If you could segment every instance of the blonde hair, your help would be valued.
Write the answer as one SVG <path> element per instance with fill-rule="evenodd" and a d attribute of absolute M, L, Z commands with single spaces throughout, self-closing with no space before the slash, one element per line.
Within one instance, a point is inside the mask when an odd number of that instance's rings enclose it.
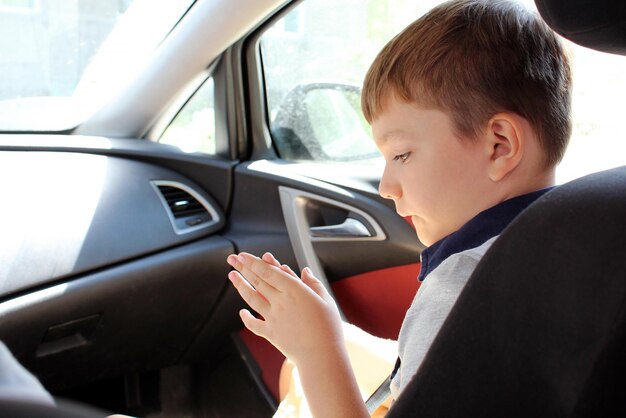
<path fill-rule="evenodd" d="M 533 127 L 545 154 L 545 166 L 554 166 L 561 160 L 571 133 L 571 73 L 569 60 L 557 36 L 536 14 L 513 2 L 500 0 L 467 0 L 448 2 L 438 6 L 410 25 L 387 44 L 376 57 L 365 78 L 362 95 L 362 111 L 370 124 L 385 110 L 386 102 L 392 95 L 405 101 L 439 109 L 448 113 L 459 136 L 472 139 L 494 114 L 503 111 L 513 112 L 527 119 Z"/>

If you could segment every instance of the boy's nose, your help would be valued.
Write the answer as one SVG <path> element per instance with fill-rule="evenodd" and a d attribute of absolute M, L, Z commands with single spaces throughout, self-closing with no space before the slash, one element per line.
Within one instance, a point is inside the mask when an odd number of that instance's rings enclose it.
<path fill-rule="evenodd" d="M 393 180 L 385 169 L 381 178 L 378 189 L 380 196 L 387 199 L 391 199 L 396 200 L 400 198 L 402 194 L 400 186 Z"/>

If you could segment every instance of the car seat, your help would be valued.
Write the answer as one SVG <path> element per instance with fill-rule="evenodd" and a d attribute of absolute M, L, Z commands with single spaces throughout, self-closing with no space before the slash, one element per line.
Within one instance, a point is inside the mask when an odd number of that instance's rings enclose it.
<path fill-rule="evenodd" d="M 626 166 L 586 176 L 561 186 L 542 197 L 524 211 L 499 237 L 478 265 L 432 345 L 419 370 L 387 414 L 389 418 L 412 416 L 436 417 L 575 417 L 626 416 Z M 600 50 L 626 54 L 626 3 L 621 0 L 536 0 L 538 9 L 548 24 L 561 34 L 580 44 Z"/>

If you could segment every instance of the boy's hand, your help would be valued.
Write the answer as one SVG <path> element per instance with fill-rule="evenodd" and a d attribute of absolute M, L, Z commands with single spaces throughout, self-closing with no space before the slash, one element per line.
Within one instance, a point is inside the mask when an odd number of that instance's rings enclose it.
<path fill-rule="evenodd" d="M 282 265 L 269 253 L 265 253 L 262 259 L 247 253 L 236 255 L 230 255 L 226 261 L 238 271 L 231 271 L 228 276 L 241 296 L 262 318 L 256 319 L 246 308 L 239 312 L 245 326 L 254 333 L 265 338 L 278 348 L 282 353 L 297 365 L 303 362 L 314 362 L 331 353 L 343 349 L 343 338 L 341 322 L 336 304 L 321 282 L 312 275 L 310 269 L 306 268 L 302 271 L 302 281 L 287 265 Z"/>

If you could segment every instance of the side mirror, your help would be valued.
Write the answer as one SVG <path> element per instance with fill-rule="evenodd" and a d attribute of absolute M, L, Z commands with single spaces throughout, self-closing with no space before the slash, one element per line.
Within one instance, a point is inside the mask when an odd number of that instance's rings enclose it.
<path fill-rule="evenodd" d="M 374 158 L 379 154 L 371 137 L 369 126 L 361 113 L 360 102 L 361 89 L 357 86 L 337 83 L 310 83 L 298 85 L 287 94 L 281 103 L 271 124 L 271 132 L 281 157 L 291 160 L 340 161 Z"/>

